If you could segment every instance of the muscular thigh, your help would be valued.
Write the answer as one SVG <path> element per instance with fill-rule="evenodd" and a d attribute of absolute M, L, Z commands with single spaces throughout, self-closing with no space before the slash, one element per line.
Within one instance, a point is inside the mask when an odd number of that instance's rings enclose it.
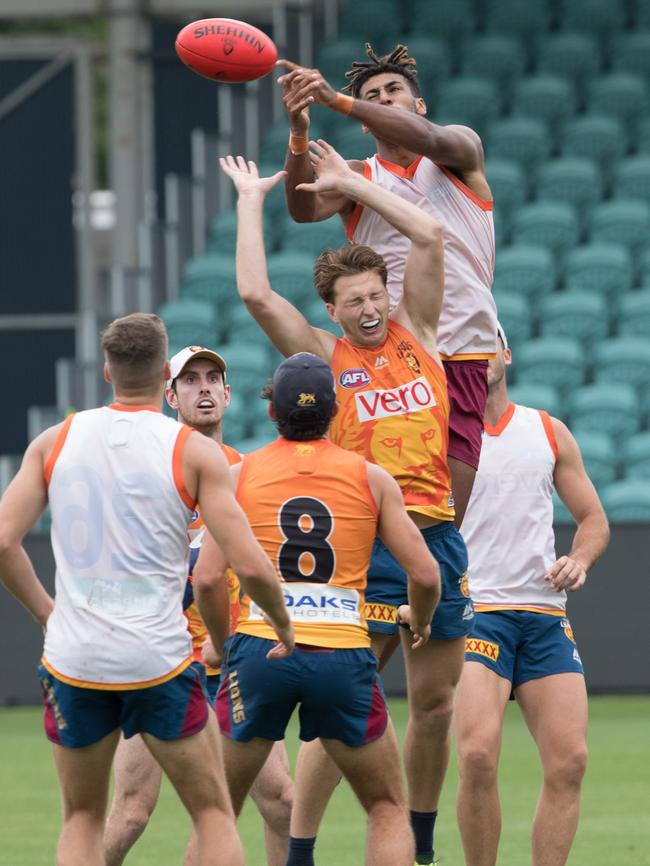
<path fill-rule="evenodd" d="M 115 792 L 116 796 L 139 795 L 146 791 L 158 792 L 162 773 L 160 767 L 140 736 L 136 735 L 128 739 L 121 738 L 117 748 L 114 760 Z"/>
<path fill-rule="evenodd" d="M 461 756 L 469 749 L 484 746 L 487 750 L 496 752 L 500 746 L 503 717 L 511 691 L 511 682 L 499 676 L 484 666 L 473 661 L 466 661 L 455 696 L 454 713 L 454 728 L 459 752 Z"/>
<path fill-rule="evenodd" d="M 402 635 L 407 680 L 408 698 L 412 710 L 426 709 L 452 700 L 455 688 L 460 678 L 463 669 L 465 638 L 461 637 L 451 640 L 431 640 L 423 647 L 417 650 L 412 650 L 410 644 L 410 635 L 406 632 Z"/>
<path fill-rule="evenodd" d="M 515 695 L 531 733 L 536 741 L 542 755 L 560 756 L 565 752 L 584 747 L 586 736 L 588 713 L 588 703 L 584 677 L 581 673 L 567 672 L 531 680 L 518 687 L 515 691 Z"/>

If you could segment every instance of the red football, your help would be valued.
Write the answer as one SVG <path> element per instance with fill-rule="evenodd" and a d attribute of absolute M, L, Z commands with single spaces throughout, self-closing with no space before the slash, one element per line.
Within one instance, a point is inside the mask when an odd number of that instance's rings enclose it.
<path fill-rule="evenodd" d="M 241 83 L 259 78 L 271 71 L 277 58 L 277 49 L 270 37 L 260 30 L 244 22 L 226 18 L 210 18 L 198 20 L 185 26 L 177 35 L 175 46 L 179 58 L 193 71 L 210 79 L 228 83 Z"/>

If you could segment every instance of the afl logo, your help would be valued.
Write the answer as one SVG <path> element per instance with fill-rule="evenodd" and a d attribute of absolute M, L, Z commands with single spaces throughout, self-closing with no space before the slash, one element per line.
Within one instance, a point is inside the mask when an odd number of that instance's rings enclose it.
<path fill-rule="evenodd" d="M 341 386 L 347 389 L 353 389 L 365 386 L 371 381 L 370 377 L 364 368 L 350 368 L 343 371 L 339 377 L 339 382 Z"/>
<path fill-rule="evenodd" d="M 194 523 L 198 520 L 199 516 L 199 512 L 196 510 L 194 510 L 190 521 L 190 524 Z"/>

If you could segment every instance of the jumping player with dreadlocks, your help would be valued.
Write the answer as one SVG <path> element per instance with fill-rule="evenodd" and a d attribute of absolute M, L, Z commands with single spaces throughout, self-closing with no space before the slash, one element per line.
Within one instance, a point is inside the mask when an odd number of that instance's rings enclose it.
<path fill-rule="evenodd" d="M 364 161 L 350 161 L 352 168 L 431 213 L 442 224 L 445 235 L 445 294 L 437 336 L 446 371 L 451 404 L 449 460 L 452 475 L 457 527 L 461 525 L 478 464 L 487 391 L 487 361 L 496 352 L 496 310 L 491 291 L 494 260 L 494 234 L 491 193 L 485 177 L 483 151 L 479 136 L 466 126 L 439 126 L 426 119 L 427 106 L 420 92 L 415 59 L 409 56 L 407 47 L 398 44 L 390 53 L 379 57 L 367 43 L 367 61 L 355 61 L 346 75 L 348 83 L 341 93 L 335 92 L 318 70 L 301 68 L 287 60 L 278 61 L 291 71 L 279 78 L 292 129 L 286 163 L 286 191 L 290 213 L 297 222 L 317 222 L 339 212 L 350 240 L 372 247 L 383 256 L 388 268 L 388 286 L 393 308 L 401 297 L 408 240 L 391 228 L 383 218 L 345 197 L 328 193 L 315 196 L 295 188 L 314 179 L 308 154 L 309 106 L 317 102 L 358 122 L 374 137 L 377 154 Z"/>

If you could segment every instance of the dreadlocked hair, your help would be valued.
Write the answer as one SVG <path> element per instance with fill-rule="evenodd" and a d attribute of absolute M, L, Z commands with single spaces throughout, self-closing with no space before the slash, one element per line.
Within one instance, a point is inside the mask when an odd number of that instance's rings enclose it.
<path fill-rule="evenodd" d="M 408 55 L 408 48 L 400 43 L 388 54 L 380 56 L 376 54 L 370 43 L 365 43 L 365 50 L 369 61 L 353 61 L 351 70 L 344 73 L 349 82 L 342 88 L 342 92 L 351 94 L 355 99 L 359 96 L 362 86 L 370 78 L 381 73 L 395 73 L 404 77 L 407 81 L 413 94 L 418 99 L 421 95 L 417 75 L 416 60 Z"/>

